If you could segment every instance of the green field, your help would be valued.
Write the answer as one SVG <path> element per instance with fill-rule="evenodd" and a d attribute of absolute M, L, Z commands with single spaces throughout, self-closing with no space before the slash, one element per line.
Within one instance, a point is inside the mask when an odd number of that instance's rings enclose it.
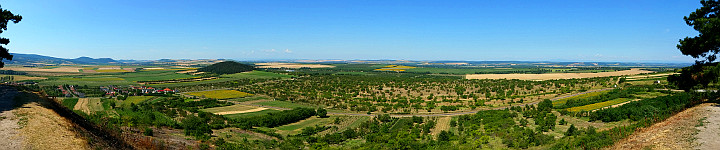
<path fill-rule="evenodd" d="M 114 111 L 110 103 L 116 103 L 116 107 L 117 105 L 118 104 L 116 100 L 112 99 L 101 98 L 102 106 L 106 114 L 110 117 L 118 117 L 118 116 L 117 112 Z"/>
<path fill-rule="evenodd" d="M 228 99 L 228 101 L 244 102 L 247 101 L 264 100 L 270 99 L 270 98 L 262 96 L 250 96 L 248 97 L 238 98 L 232 99 Z"/>
<path fill-rule="evenodd" d="M 362 123 L 367 121 L 370 120 L 370 117 L 364 116 L 351 116 L 347 117 L 344 118 L 350 118 L 352 122 L 347 125 L 340 127 L 338 131 L 343 131 L 347 129 L 354 129 L 360 126 Z"/>
<path fill-rule="evenodd" d="M 258 116 L 263 115 L 270 113 L 278 113 L 282 111 L 271 109 L 267 109 L 265 110 L 254 112 L 238 114 L 234 114 L 224 115 L 226 117 L 234 119 L 246 117 Z"/>
<path fill-rule="evenodd" d="M 280 101 L 277 100 L 273 101 L 267 101 L 254 103 L 254 104 L 268 106 L 276 107 L 289 108 L 295 108 L 299 107 L 306 108 L 318 108 L 319 106 L 312 105 L 308 104 L 302 104 L 289 102 L 285 101 Z"/>
<path fill-rule="evenodd" d="M 121 78 L 116 77 L 98 76 L 92 76 L 90 77 L 67 77 L 55 78 L 39 82 L 39 85 L 45 86 L 58 85 L 76 85 L 85 86 L 83 85 L 92 86 L 96 86 L 119 85 L 137 85 L 137 83 L 125 80 Z"/>
<path fill-rule="evenodd" d="M 664 96 L 669 95 L 664 93 L 658 92 L 639 92 L 633 95 L 641 98 L 652 98 L 662 96 Z"/>
<path fill-rule="evenodd" d="M 207 80 L 199 81 L 186 82 L 174 83 L 170 83 L 156 84 L 152 84 L 149 86 L 158 87 L 174 87 L 187 86 L 191 86 L 203 84 L 216 83 L 225 82 L 229 81 L 238 80 L 234 78 L 220 78 L 218 79 Z"/>
<path fill-rule="evenodd" d="M 560 106 L 565 104 L 568 100 L 573 99 L 581 99 L 598 96 L 611 91 L 612 90 L 604 90 L 606 91 L 594 92 L 588 93 L 575 96 L 570 97 L 557 100 L 556 100 L 552 102 L 554 106 Z"/>
<path fill-rule="evenodd" d="M 87 106 L 91 112 L 97 112 L 104 111 L 105 109 L 101 100 L 101 98 L 88 98 L 88 102 Z"/>
<path fill-rule="evenodd" d="M 77 98 L 65 98 L 63 99 L 62 100 L 62 104 L 69 109 L 73 109 L 74 107 L 77 103 L 79 99 Z"/>
<path fill-rule="evenodd" d="M 221 75 L 221 77 L 232 78 L 250 79 L 267 78 L 288 78 L 295 77 L 291 75 L 279 74 L 270 72 L 260 71 L 250 71 L 252 72 L 247 72 L 231 74 Z"/>
<path fill-rule="evenodd" d="M 186 94 L 203 98 L 225 99 L 236 98 L 246 97 L 254 95 L 245 92 L 241 92 L 236 90 L 213 90 L 211 91 L 189 92 L 185 93 Z"/>
<path fill-rule="evenodd" d="M 597 103 L 581 106 L 569 108 L 567 110 L 571 112 L 588 111 L 598 109 L 605 107 L 614 105 L 633 100 L 634 99 L 624 98 L 619 98 L 613 100 Z"/>
<path fill-rule="evenodd" d="M 96 72 L 103 73 L 114 73 L 125 72 L 129 72 L 129 71 L 121 69 L 104 69 L 102 70 L 95 70 Z"/>
<path fill-rule="evenodd" d="M 273 128 L 277 130 L 276 133 L 278 133 L 284 135 L 292 135 L 300 133 L 303 128 L 308 127 L 319 125 L 320 126 L 328 124 L 331 124 L 335 118 L 338 118 L 335 116 L 331 116 L 327 118 L 319 118 L 316 116 L 314 116 L 307 119 L 294 123 L 281 126 Z"/>
<path fill-rule="evenodd" d="M 177 71 L 172 70 L 168 71 L 166 70 L 162 70 L 164 71 L 144 71 L 128 73 L 117 75 L 117 77 L 119 77 L 129 81 L 157 81 L 164 80 L 183 79 L 196 77 L 198 77 L 193 75 L 174 73 Z"/>
<path fill-rule="evenodd" d="M 122 106 L 125 107 L 129 107 L 131 103 L 132 104 L 136 104 L 142 102 L 146 100 L 148 100 L 154 97 L 155 96 L 131 96 L 122 102 Z"/>
<path fill-rule="evenodd" d="M 369 73 L 365 72 L 336 72 L 338 73 L 334 73 L 334 75 L 366 75 Z"/>
<path fill-rule="evenodd" d="M 244 129 L 234 128 L 227 128 L 219 131 L 213 131 L 216 132 L 219 136 L 216 138 L 222 138 L 225 140 L 233 142 L 240 142 L 246 140 L 262 140 L 261 138 L 257 138 L 256 136 L 248 134 L 248 133 L 237 132 L 237 131 L 241 131 Z"/>

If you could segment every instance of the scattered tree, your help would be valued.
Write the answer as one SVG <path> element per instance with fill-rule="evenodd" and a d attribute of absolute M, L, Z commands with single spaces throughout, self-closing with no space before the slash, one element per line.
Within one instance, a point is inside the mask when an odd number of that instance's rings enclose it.
<path fill-rule="evenodd" d="M 22 20 L 22 16 L 14 14 L 8 10 L 2 9 L 0 6 L 0 33 L 7 29 L 8 22 L 18 23 Z M 13 56 L 9 54 L 9 50 L 1 45 L 5 45 L 9 44 L 10 40 L 7 38 L 0 37 L 0 68 L 4 67 L 4 63 L 2 61 L 3 59 L 12 60 Z"/>
<path fill-rule="evenodd" d="M 688 55 L 694 58 L 704 60 L 697 60 L 694 65 L 682 69 L 681 74 L 673 75 L 668 77 L 668 81 L 672 83 L 679 88 L 688 91 L 694 88 L 700 88 L 707 87 L 709 83 L 717 82 L 720 75 L 720 67 L 715 61 L 717 58 L 717 53 L 720 52 L 720 26 L 718 25 L 720 22 L 720 3 L 716 0 L 701 0 L 702 7 L 697 9 L 688 16 L 684 16 L 685 23 L 700 33 L 699 35 L 694 37 L 689 37 L 679 40 L 677 47 L 684 55 Z"/>

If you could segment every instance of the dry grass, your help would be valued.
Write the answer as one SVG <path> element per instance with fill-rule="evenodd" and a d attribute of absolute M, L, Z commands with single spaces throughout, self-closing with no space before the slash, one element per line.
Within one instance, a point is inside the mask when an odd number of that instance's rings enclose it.
<path fill-rule="evenodd" d="M 221 115 L 236 114 L 254 112 L 261 111 L 266 109 L 268 108 L 257 107 L 253 106 L 241 105 L 231 105 L 233 106 L 219 107 L 205 109 L 201 110 L 204 111 L 216 114 L 217 115 Z"/>
<path fill-rule="evenodd" d="M 432 135 L 438 135 L 441 131 L 445 131 L 450 129 L 450 125 L 451 117 L 441 117 L 437 119 L 436 122 L 435 128 L 432 129 L 431 132 Z"/>
<path fill-rule="evenodd" d="M 48 69 L 39 68 L 23 67 L 7 67 L 5 68 L 0 68 L 0 70 L 11 70 L 15 71 L 34 72 L 81 72 L 78 70 L 82 68 L 74 67 L 60 67 Z"/>
<path fill-rule="evenodd" d="M 44 107 L 37 102 L 32 102 L 12 111 L 22 120 L 26 120 L 23 127 L 19 129 L 20 135 L 24 137 L 23 145 L 24 149 L 61 149 L 65 150 L 84 149 L 90 149 L 87 141 L 73 129 L 74 125 L 69 121 L 59 115 L 52 110 Z"/>
<path fill-rule="evenodd" d="M 77 103 L 74 106 L 73 110 L 79 110 L 89 114 L 90 113 L 90 109 L 88 107 L 89 99 L 87 98 L 79 98 Z"/>
<path fill-rule="evenodd" d="M 336 66 L 327 65 L 315 64 L 306 64 L 288 63 L 257 63 L 255 64 L 259 66 L 256 68 L 332 68 Z"/>
<path fill-rule="evenodd" d="M 558 73 L 536 74 L 470 74 L 466 75 L 466 79 L 509 79 L 532 80 L 543 80 L 564 79 L 589 78 L 598 77 L 620 76 L 627 75 L 632 75 L 644 73 L 652 73 L 652 71 L 648 71 L 637 68 L 632 68 L 634 69 L 629 70 L 610 72 L 588 73 Z"/>
<path fill-rule="evenodd" d="M 183 71 L 175 72 L 181 74 L 190 73 L 197 72 L 197 70 L 186 70 L 184 71 Z"/>
<path fill-rule="evenodd" d="M 697 133 L 697 129 L 694 128 L 698 123 L 698 121 L 702 115 L 700 115 L 702 108 L 712 104 L 705 103 L 685 110 L 663 121 L 646 128 L 640 129 L 625 139 L 615 143 L 615 145 L 607 149 L 642 149 L 646 148 L 659 149 L 669 149 L 673 150 L 682 149 L 692 149 L 695 145 L 692 140 Z M 713 135 L 713 139 L 716 139 L 717 135 Z"/>

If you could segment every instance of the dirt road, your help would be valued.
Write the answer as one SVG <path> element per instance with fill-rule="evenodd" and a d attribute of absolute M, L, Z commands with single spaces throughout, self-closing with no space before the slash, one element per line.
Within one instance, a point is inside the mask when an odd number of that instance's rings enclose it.
<path fill-rule="evenodd" d="M 697 136 L 695 136 L 698 140 L 694 142 L 697 143 L 695 149 L 720 149 L 720 141 L 718 141 L 718 137 L 720 137 L 720 104 L 710 104 L 707 106 L 703 106 L 698 110 L 699 116 L 698 125 L 695 126 L 698 131 Z"/>

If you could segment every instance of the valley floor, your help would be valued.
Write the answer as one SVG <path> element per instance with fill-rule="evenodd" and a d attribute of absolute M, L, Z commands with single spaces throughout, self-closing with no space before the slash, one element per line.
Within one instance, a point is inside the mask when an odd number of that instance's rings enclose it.
<path fill-rule="evenodd" d="M 704 103 L 683 111 L 673 116 L 662 122 L 652 125 L 651 127 L 638 130 L 627 138 L 620 141 L 607 149 L 658 149 L 662 150 L 695 149 L 720 149 L 720 143 L 716 138 L 720 136 L 720 104 L 712 103 Z"/>

